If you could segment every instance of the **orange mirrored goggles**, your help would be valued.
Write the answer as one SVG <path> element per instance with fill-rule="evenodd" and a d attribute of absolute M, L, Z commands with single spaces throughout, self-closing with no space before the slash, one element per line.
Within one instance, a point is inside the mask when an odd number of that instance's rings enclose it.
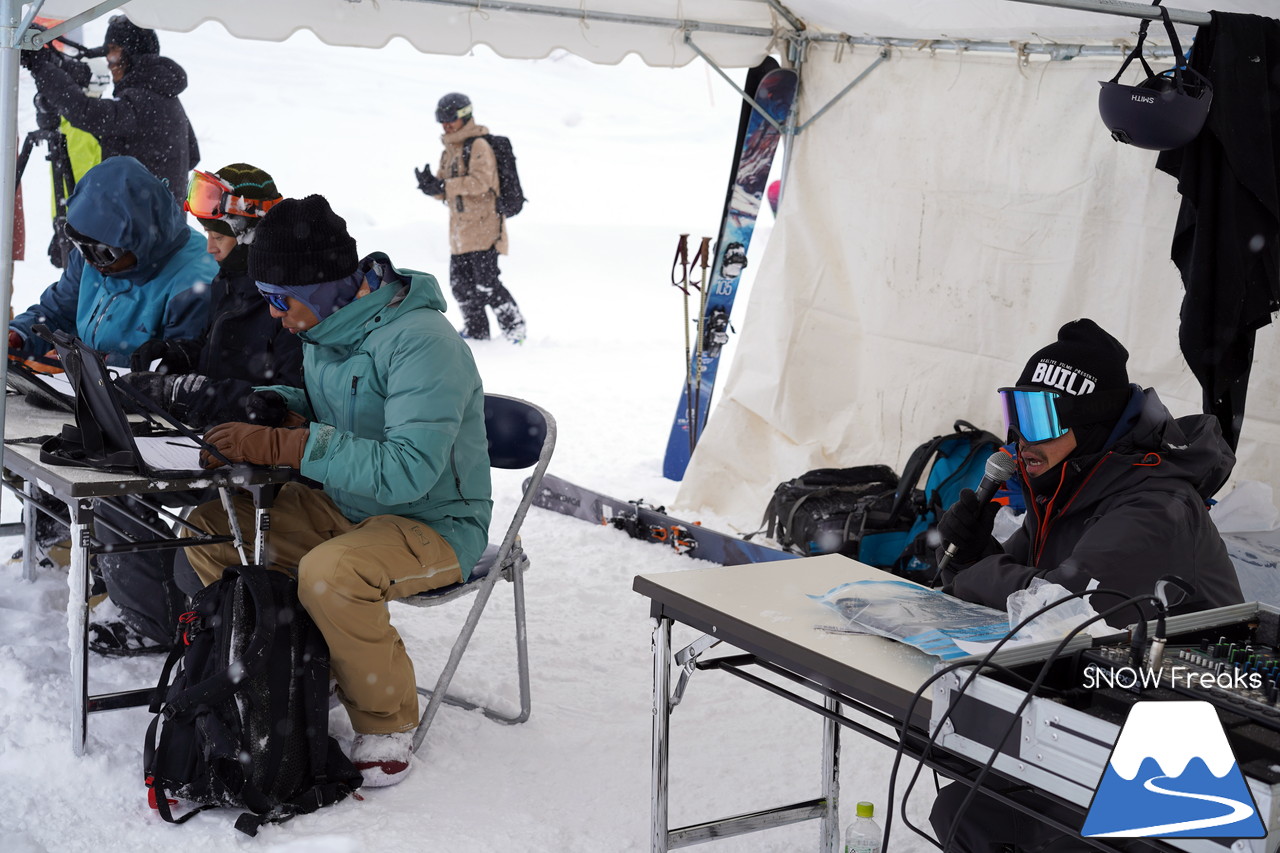
<path fill-rule="evenodd" d="M 250 199 L 235 195 L 230 185 L 212 173 L 196 170 L 193 174 L 189 185 L 187 198 L 183 205 L 185 210 L 202 219 L 223 219 L 231 215 L 253 218 L 261 217 L 282 199 Z"/>

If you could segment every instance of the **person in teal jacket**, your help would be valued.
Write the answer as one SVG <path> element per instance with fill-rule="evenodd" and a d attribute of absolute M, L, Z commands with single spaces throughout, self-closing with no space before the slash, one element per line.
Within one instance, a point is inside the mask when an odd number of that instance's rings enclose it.
<path fill-rule="evenodd" d="M 74 246 L 61 278 L 44 291 L 38 303 L 10 320 L 9 351 L 23 358 L 46 353 L 53 345 L 31 332 L 34 325 L 43 323 L 53 330 L 75 334 L 92 347 L 105 353 L 108 365 L 127 367 L 134 349 L 152 338 L 191 338 L 200 336 L 208 321 L 208 286 L 218 271 L 217 263 L 207 254 L 205 237 L 187 224 L 183 210 L 165 185 L 132 156 L 111 157 L 86 172 L 68 201 L 66 231 Z"/>
<path fill-rule="evenodd" d="M 323 488 L 292 482 L 282 487 L 273 504 L 267 545 L 270 567 L 297 574 L 299 599 L 327 639 L 337 690 L 357 734 L 351 757 L 369 787 L 398 783 L 409 769 L 413 731 L 419 719 L 413 667 L 384 603 L 465 580 L 486 546 L 492 506 L 482 383 L 469 348 L 442 313 L 447 305 L 433 275 L 394 267 L 384 253 L 359 259 L 345 223 L 320 195 L 281 201 L 262 219 L 249 252 L 249 271 L 276 319 L 303 342 L 304 389 L 268 385 L 255 390 L 260 412 L 274 412 L 278 417 L 255 416 L 255 423 L 225 423 L 208 430 L 204 439 L 231 461 L 290 466 Z M 187 559 L 207 586 L 236 558 L 233 546 L 223 544 L 186 548 Z M 198 507 L 190 518 L 199 528 L 224 533 L 230 526 L 217 501 Z M 252 503 L 242 495 L 236 507 L 246 530 L 252 523 Z M 205 456 L 208 468 L 221 463 Z"/>

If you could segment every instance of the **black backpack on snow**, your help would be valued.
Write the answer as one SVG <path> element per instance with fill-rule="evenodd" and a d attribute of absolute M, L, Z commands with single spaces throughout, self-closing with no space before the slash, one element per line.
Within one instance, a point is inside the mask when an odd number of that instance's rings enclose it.
<path fill-rule="evenodd" d="M 471 147 L 475 139 L 480 138 L 488 142 L 495 156 L 499 186 L 499 190 L 496 201 L 496 210 L 502 217 L 511 217 L 520 213 L 526 200 L 523 194 L 517 170 L 515 157 L 509 139 L 504 136 L 485 134 L 480 136 L 468 138 L 463 143 L 463 160 L 464 170 L 469 174 L 469 166 Z"/>
<path fill-rule="evenodd" d="M 182 615 L 180 642 L 166 661 L 150 710 L 155 716 L 147 731 L 144 747 L 144 771 L 151 804 L 167 822 L 182 823 L 202 810 L 222 806 L 248 809 L 236 821 L 236 829 L 253 836 L 264 823 L 280 822 L 342 800 L 361 784 L 362 777 L 328 733 L 329 656 L 324 637 L 298 601 L 294 578 L 259 566 L 234 566 L 194 597 L 192 610 Z M 171 796 L 196 805 L 193 809 L 175 818 Z"/>
<path fill-rule="evenodd" d="M 844 469 L 818 469 L 778 485 L 766 509 L 764 521 L 768 534 L 787 550 L 805 557 L 835 552 L 927 584 L 931 579 L 927 573 L 937 567 L 934 556 L 937 543 L 931 540 L 938 519 L 965 488 L 976 488 L 983 475 L 988 457 L 1002 446 L 996 435 L 957 419 L 950 434 L 936 436 L 918 446 L 909 457 L 900 477 L 885 465 L 867 465 Z"/>

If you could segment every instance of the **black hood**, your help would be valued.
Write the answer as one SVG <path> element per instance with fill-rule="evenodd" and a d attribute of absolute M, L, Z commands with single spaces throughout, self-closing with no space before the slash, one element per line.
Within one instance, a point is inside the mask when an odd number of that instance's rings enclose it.
<path fill-rule="evenodd" d="M 128 71 L 115 86 L 115 93 L 117 97 L 125 90 L 131 88 L 143 88 L 163 97 L 178 97 L 187 87 L 187 76 L 184 69 L 170 58 L 156 55 L 143 54 L 128 57 Z"/>

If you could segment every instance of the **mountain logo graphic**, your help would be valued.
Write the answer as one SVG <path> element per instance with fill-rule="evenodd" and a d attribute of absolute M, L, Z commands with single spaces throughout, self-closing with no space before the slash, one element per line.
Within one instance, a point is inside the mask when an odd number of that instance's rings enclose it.
<path fill-rule="evenodd" d="M 1205 701 L 1139 701 L 1134 705 L 1120 733 L 1081 829 L 1083 837 L 1218 838 L 1262 838 L 1267 834 L 1255 802 L 1236 761 L 1214 707 Z"/>

